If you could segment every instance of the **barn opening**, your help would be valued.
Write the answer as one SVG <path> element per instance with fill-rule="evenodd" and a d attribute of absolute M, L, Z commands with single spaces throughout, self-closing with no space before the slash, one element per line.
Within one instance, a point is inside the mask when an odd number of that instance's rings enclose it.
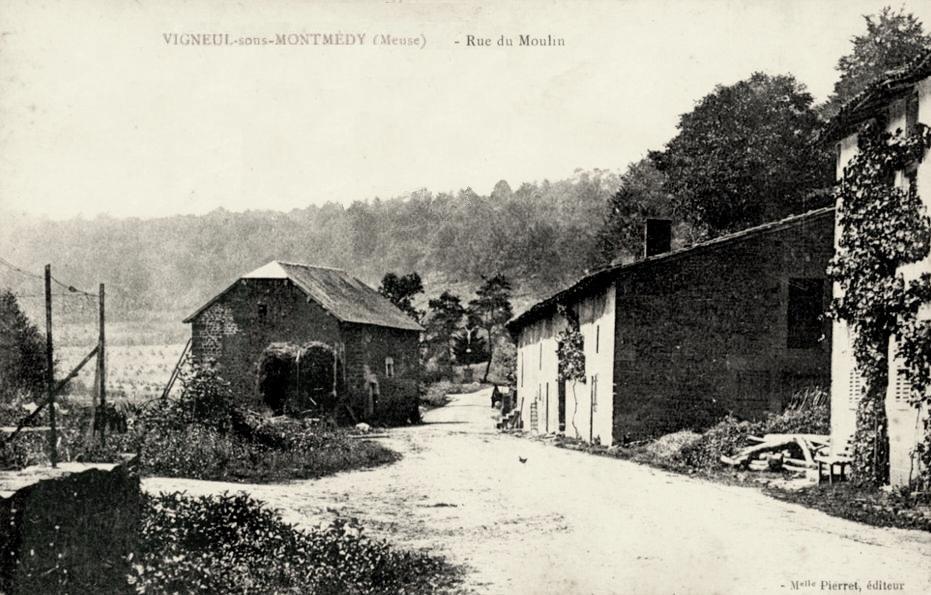
<path fill-rule="evenodd" d="M 289 343 L 271 343 L 263 351 L 258 360 L 258 391 L 264 403 L 277 415 L 285 414 L 299 416 L 327 414 L 334 411 L 343 392 L 343 365 L 336 350 L 332 346 L 318 342 L 310 342 L 300 345 Z"/>

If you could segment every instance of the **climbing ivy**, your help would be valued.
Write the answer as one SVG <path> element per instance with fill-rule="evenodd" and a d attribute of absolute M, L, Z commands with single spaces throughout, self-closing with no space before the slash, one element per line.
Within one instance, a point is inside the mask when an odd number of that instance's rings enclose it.
<path fill-rule="evenodd" d="M 571 420 L 571 424 L 575 432 L 575 436 L 579 438 L 579 432 L 575 423 L 575 419 L 578 407 L 578 401 L 575 391 L 576 382 L 586 383 L 585 367 L 584 338 L 581 332 L 578 315 L 571 309 L 559 304 L 557 308 L 559 313 L 566 321 L 566 327 L 557 334 L 557 346 L 558 380 L 565 382 L 571 382 L 571 387 L 573 398 L 573 410 Z"/>
<path fill-rule="evenodd" d="M 557 310 L 567 322 L 566 326 L 557 336 L 558 379 L 562 381 L 572 381 L 585 382 L 585 366 L 584 339 L 581 333 L 579 320 L 577 315 L 572 310 L 560 305 Z"/>
<path fill-rule="evenodd" d="M 919 123 L 912 135 L 885 132 L 881 121 L 866 127 L 858 137 L 858 151 L 845 168 L 838 194 L 838 216 L 840 227 L 837 252 L 829 267 L 828 275 L 840 285 L 841 295 L 832 301 L 832 316 L 848 323 L 858 372 L 864 380 L 865 388 L 857 410 L 857 421 L 853 444 L 854 471 L 861 481 L 878 484 L 887 482 L 889 465 L 887 424 L 884 402 L 888 381 L 890 340 L 894 340 L 907 382 L 911 385 L 910 401 L 915 407 L 929 404 L 929 356 L 931 352 L 931 324 L 918 319 L 919 307 L 931 299 L 931 275 L 924 273 L 916 279 L 905 279 L 900 268 L 928 257 L 931 241 L 931 226 L 913 180 L 904 187 L 894 185 L 896 174 L 921 161 L 931 143 L 931 129 Z M 926 421 L 924 443 L 918 447 L 924 464 L 922 482 L 927 482 L 931 457 L 931 422 Z"/>

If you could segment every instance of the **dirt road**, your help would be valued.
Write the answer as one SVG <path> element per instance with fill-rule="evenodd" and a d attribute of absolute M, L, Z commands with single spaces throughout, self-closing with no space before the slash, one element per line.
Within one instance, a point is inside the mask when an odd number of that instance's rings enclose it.
<path fill-rule="evenodd" d="M 195 494 L 242 488 L 280 509 L 288 521 L 313 525 L 338 514 L 358 517 L 368 531 L 403 547 L 430 550 L 469 567 L 467 585 L 477 593 L 558 594 L 608 593 L 681 594 L 827 593 L 858 592 L 931 593 L 931 533 L 872 528 L 768 498 L 755 489 L 726 486 L 667 473 L 631 463 L 560 449 L 495 432 L 488 391 L 455 397 L 452 403 L 426 415 L 427 425 L 395 430 L 383 442 L 405 454 L 400 462 L 386 467 L 286 485 L 248 486 L 155 478 L 144 481 L 147 490 L 185 489 Z"/>

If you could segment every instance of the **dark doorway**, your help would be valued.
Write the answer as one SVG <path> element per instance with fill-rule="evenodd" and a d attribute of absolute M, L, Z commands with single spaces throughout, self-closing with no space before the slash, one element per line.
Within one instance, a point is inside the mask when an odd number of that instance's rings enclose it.
<path fill-rule="evenodd" d="M 558 429 L 561 433 L 565 431 L 566 419 L 566 384 L 564 380 L 560 380 L 558 383 L 558 421 L 559 425 Z"/>
<path fill-rule="evenodd" d="M 300 346 L 289 343 L 272 343 L 263 352 L 258 361 L 258 391 L 264 402 L 276 415 L 287 414 L 302 416 L 325 414 L 334 411 L 339 396 L 342 392 L 342 365 L 332 347 L 323 343 L 311 342 Z"/>

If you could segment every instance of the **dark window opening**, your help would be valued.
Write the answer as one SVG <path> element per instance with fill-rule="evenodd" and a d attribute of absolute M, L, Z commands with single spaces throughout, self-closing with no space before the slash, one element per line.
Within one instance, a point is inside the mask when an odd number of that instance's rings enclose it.
<path fill-rule="evenodd" d="M 793 278 L 789 280 L 787 322 L 788 326 L 787 343 L 787 348 L 810 348 L 818 346 L 822 336 L 824 305 L 824 279 Z"/>
<path fill-rule="evenodd" d="M 916 133 L 917 129 L 919 110 L 919 102 L 917 92 L 910 94 L 906 101 L 905 115 L 906 121 L 906 135 L 910 136 Z"/>
<path fill-rule="evenodd" d="M 258 318 L 260 321 L 264 321 L 267 319 L 268 311 L 268 306 L 265 304 L 258 304 L 257 311 Z"/>
<path fill-rule="evenodd" d="M 918 190 L 917 185 L 917 168 L 916 164 L 912 164 L 905 172 L 904 174 L 906 185 L 905 190 L 915 192 L 917 193 Z"/>

